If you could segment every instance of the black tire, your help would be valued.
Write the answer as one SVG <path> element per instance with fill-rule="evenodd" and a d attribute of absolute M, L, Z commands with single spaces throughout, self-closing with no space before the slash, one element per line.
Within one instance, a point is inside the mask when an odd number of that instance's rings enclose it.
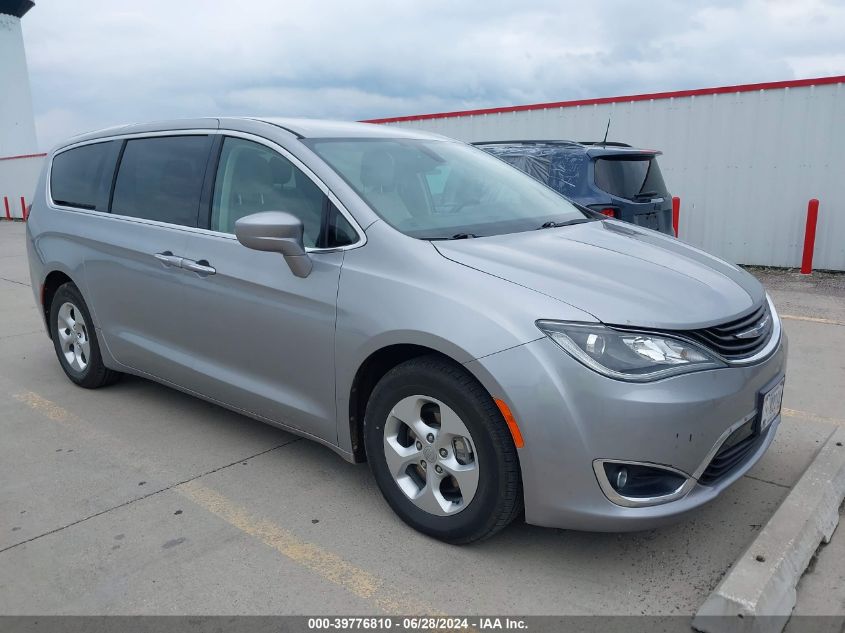
<path fill-rule="evenodd" d="M 501 530 L 521 513 L 523 505 L 521 475 L 516 448 L 506 423 L 491 396 L 475 378 L 459 365 L 439 356 L 432 355 L 414 358 L 392 369 L 377 384 L 367 404 L 363 431 L 368 462 L 380 489 L 388 503 L 403 521 L 420 532 L 451 544 L 463 544 L 488 538 Z M 416 506 L 401 489 L 388 468 L 384 447 L 385 425 L 394 406 L 404 398 L 414 395 L 423 395 L 437 399 L 455 412 L 469 431 L 477 453 L 479 468 L 478 486 L 470 502 L 459 512 L 444 516 L 429 513 Z"/>
<path fill-rule="evenodd" d="M 100 351 L 99 343 L 89 310 L 79 290 L 74 284 L 69 282 L 64 284 L 57 289 L 50 304 L 48 324 L 56 353 L 61 366 L 68 378 L 79 386 L 90 389 L 99 388 L 116 382 L 121 376 L 120 372 L 109 369 L 104 365 Z M 59 310 L 67 303 L 71 303 L 75 310 L 81 312 L 82 319 L 89 346 L 89 350 L 85 358 L 86 365 L 83 369 L 72 366 L 63 353 L 59 329 Z M 65 328 L 66 334 L 70 330 Z"/>

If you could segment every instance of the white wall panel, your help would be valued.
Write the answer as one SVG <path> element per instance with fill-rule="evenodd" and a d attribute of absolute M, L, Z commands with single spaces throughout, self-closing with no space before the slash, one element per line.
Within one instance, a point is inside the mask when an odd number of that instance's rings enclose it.
<path fill-rule="evenodd" d="M 814 263 L 817 269 L 845 270 L 845 87 L 839 83 L 808 86 L 541 109 L 416 120 L 387 124 L 432 131 L 467 141 L 533 139 L 601 140 L 608 118 L 612 116 L 609 140 L 628 142 L 632 145 L 663 150 L 661 164 L 669 190 L 681 198 L 680 238 L 735 263 L 791 267 L 800 266 L 807 202 L 813 196 L 821 200 Z"/>

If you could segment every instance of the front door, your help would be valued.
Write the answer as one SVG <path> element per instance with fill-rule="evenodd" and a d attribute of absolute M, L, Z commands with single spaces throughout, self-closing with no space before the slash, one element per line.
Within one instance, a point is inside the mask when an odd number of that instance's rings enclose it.
<path fill-rule="evenodd" d="M 330 442 L 336 442 L 334 347 L 337 291 L 343 258 L 343 250 L 321 250 L 311 253 L 313 271 L 303 279 L 292 274 L 281 254 L 250 250 L 238 242 L 233 231 L 237 219 L 260 211 L 287 211 L 299 217 L 304 223 L 304 241 L 306 248 L 327 248 L 325 215 L 332 209 L 325 194 L 304 172 L 269 146 L 243 138 L 225 137 L 220 155 L 212 198 L 208 233 L 192 233 L 187 246 L 187 259 L 200 267 L 194 272 L 186 271 L 185 302 L 190 311 L 185 342 L 192 351 L 193 365 L 183 381 L 184 386 L 226 404 L 303 431 Z"/>

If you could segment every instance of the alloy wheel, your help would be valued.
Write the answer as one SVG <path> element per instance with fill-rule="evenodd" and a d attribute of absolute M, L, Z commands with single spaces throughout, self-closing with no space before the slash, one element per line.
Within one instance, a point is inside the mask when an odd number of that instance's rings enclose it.
<path fill-rule="evenodd" d="M 65 302 L 59 309 L 57 319 L 57 333 L 59 340 L 61 352 L 69 366 L 76 371 L 83 372 L 87 368 L 90 357 L 90 340 L 87 325 L 80 309 L 70 302 Z"/>
<path fill-rule="evenodd" d="M 412 395 L 404 398 L 394 406 L 384 426 L 384 452 L 388 468 L 395 482 L 412 503 L 425 512 L 439 516 L 453 515 L 464 509 L 472 500 L 478 487 L 479 475 L 478 457 L 469 431 L 455 411 L 437 399 L 422 395 Z"/>

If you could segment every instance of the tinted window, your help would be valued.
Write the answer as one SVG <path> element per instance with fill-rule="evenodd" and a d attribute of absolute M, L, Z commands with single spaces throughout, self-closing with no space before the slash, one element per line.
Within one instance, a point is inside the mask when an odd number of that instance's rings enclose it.
<path fill-rule="evenodd" d="M 113 172 L 114 163 L 120 143 L 116 141 L 110 141 L 82 146 L 56 155 L 52 164 L 50 185 L 53 202 L 60 205 L 86 209 L 107 210 L 107 198 Z"/>
<path fill-rule="evenodd" d="M 595 161 L 595 184 L 601 189 L 613 195 L 630 200 L 634 200 L 638 198 L 647 199 L 654 197 L 667 197 L 668 193 L 656 159 L 652 158 L 639 156 L 640 157 L 628 157 L 600 158 Z"/>
<path fill-rule="evenodd" d="M 327 206 L 326 197 L 316 184 L 288 160 L 273 150 L 261 144 L 238 138 L 225 138 L 218 166 L 212 203 L 211 230 L 234 233 L 235 222 L 244 216 L 263 211 L 285 211 L 298 217 L 304 224 L 304 246 L 317 247 L 321 232 L 323 215 Z"/>
<path fill-rule="evenodd" d="M 201 190 L 210 144 L 209 136 L 177 136 L 128 140 L 120 162 L 112 203 L 112 213 L 187 226 L 196 227 Z"/>

